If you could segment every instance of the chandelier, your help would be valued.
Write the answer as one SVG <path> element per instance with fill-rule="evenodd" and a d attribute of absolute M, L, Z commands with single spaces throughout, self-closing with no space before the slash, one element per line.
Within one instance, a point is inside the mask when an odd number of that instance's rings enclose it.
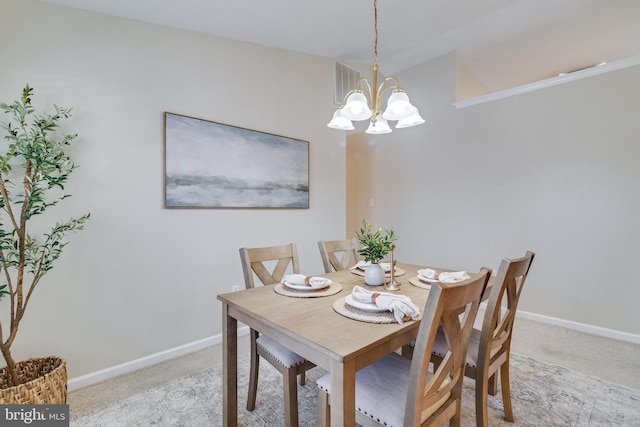
<path fill-rule="evenodd" d="M 353 121 L 370 120 L 370 124 L 365 133 L 372 134 L 382 134 L 392 132 L 387 121 L 397 121 L 395 128 L 405 128 L 421 124 L 426 121 L 420 116 L 417 108 L 411 103 L 408 96 L 395 77 L 387 77 L 378 87 L 378 59 L 377 0 L 374 0 L 374 50 L 373 85 L 364 77 L 360 77 L 356 83 L 356 88 L 346 94 L 342 105 L 334 112 L 332 120 L 327 124 L 328 127 L 341 130 L 354 130 Z M 390 90 L 392 91 L 388 99 L 386 108 L 383 113 L 380 106 L 383 94 Z"/>

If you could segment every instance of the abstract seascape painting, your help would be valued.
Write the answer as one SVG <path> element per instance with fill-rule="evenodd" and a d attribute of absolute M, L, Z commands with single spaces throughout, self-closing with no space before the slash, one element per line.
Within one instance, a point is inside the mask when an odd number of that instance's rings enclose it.
<path fill-rule="evenodd" d="M 165 132 L 165 208 L 309 208 L 309 142 L 171 113 L 164 112 Z"/>

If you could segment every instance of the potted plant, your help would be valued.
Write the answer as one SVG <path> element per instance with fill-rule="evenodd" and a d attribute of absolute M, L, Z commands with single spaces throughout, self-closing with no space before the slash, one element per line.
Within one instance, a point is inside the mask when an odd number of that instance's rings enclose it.
<path fill-rule="evenodd" d="M 41 215 L 70 196 L 64 192 L 64 186 L 75 166 L 65 151 L 76 138 L 76 134 L 55 134 L 61 120 L 71 117 L 71 109 L 54 106 L 54 114 L 37 114 L 32 104 L 33 89 L 27 84 L 23 90 L 20 99 L 8 104 L 0 102 L 0 107 L 9 117 L 8 123 L 0 119 L 3 137 L 0 143 L 0 349 L 7 365 L 0 370 L 0 403 L 60 404 L 66 403 L 67 383 L 65 360 L 56 356 L 30 359 L 16 363 L 11 352 L 21 322 L 36 287 L 44 275 L 52 269 L 54 261 L 58 259 L 67 243 L 66 238 L 68 234 L 82 229 L 90 214 L 58 222 L 48 226 L 42 223 Z M 35 217 L 39 217 L 33 228 L 43 233 L 34 233 L 27 227 Z"/>
<path fill-rule="evenodd" d="M 387 229 L 383 232 L 382 227 L 374 230 L 372 225 L 364 218 L 360 230 L 356 232 L 356 237 L 359 243 L 363 245 L 357 252 L 364 257 L 364 261 L 372 263 L 365 268 L 365 283 L 374 286 L 383 284 L 385 280 L 384 269 L 378 264 L 389 252 L 390 246 L 396 239 L 395 234 L 393 229 Z"/>

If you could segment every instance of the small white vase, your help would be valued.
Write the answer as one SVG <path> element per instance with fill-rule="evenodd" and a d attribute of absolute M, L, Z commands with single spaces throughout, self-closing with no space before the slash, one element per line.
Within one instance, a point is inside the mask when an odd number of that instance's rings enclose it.
<path fill-rule="evenodd" d="M 376 263 L 372 263 L 365 268 L 364 274 L 364 278 L 365 284 L 372 286 L 379 286 L 385 284 L 385 273 L 383 269 L 380 265 Z"/>

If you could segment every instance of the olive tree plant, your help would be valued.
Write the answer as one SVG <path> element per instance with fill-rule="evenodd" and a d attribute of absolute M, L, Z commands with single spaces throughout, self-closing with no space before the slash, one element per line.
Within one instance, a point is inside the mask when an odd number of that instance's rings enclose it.
<path fill-rule="evenodd" d="M 378 263 L 389 253 L 391 244 L 397 239 L 393 229 L 386 229 L 385 232 L 380 228 L 374 230 L 373 225 L 363 218 L 361 227 L 359 231 L 356 231 L 356 237 L 359 243 L 363 245 L 357 252 L 364 257 L 365 262 Z"/>
<path fill-rule="evenodd" d="M 68 234 L 83 229 L 91 214 L 58 222 L 40 229 L 43 219 L 38 219 L 38 229 L 42 233 L 35 233 L 28 226 L 33 218 L 42 215 L 49 209 L 70 196 L 64 192 L 64 186 L 75 167 L 66 151 L 78 134 L 57 135 L 60 120 L 71 117 L 71 109 L 55 106 L 52 114 L 37 114 L 32 104 L 33 89 L 27 84 L 24 88 L 20 99 L 8 104 L 0 102 L 0 108 L 10 119 L 0 118 L 0 125 L 4 135 L 0 143 L 0 300 L 0 348 L 5 360 L 11 386 L 18 385 L 16 363 L 11 352 L 11 348 L 34 290 L 44 275 L 49 271 L 67 243 L 66 238 Z"/>

